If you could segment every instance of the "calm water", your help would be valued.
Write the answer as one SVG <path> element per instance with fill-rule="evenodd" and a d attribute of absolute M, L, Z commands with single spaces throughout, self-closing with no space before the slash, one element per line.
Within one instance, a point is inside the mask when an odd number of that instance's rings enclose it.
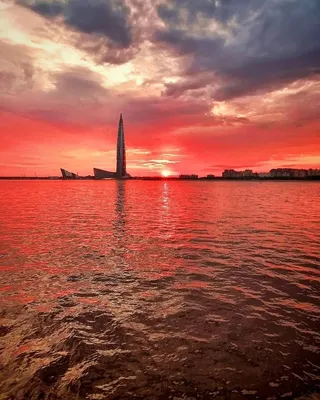
<path fill-rule="evenodd" d="M 0 399 L 190 399 L 224 399 L 296 397 L 320 390 L 320 183 L 304 182 L 176 182 L 154 181 L 10 182 L 0 181 Z"/>

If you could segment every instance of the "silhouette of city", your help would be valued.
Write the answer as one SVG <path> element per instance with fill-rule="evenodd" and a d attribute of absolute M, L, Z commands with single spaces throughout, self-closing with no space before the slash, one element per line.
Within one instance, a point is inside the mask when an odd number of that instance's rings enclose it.
<path fill-rule="evenodd" d="M 216 176 L 211 174 L 201 177 L 197 174 L 184 174 L 168 176 L 137 176 L 133 177 L 127 173 L 125 137 L 123 117 L 121 112 L 119 120 L 117 138 L 116 173 L 99 168 L 93 167 L 93 175 L 80 176 L 76 173 L 68 171 L 60 167 L 61 176 L 47 177 L 30 176 L 12 177 L 0 177 L 0 179 L 38 179 L 42 180 L 51 179 L 76 180 L 81 179 L 93 179 L 97 180 L 110 179 L 161 180 L 320 180 L 320 169 L 275 168 L 272 169 L 268 172 L 255 172 L 251 169 L 247 169 L 243 171 L 237 171 L 233 169 L 227 169 L 223 171 L 222 176 Z"/>
<path fill-rule="evenodd" d="M 93 168 L 94 176 L 92 176 L 96 179 L 127 179 L 131 177 L 126 171 L 126 151 L 125 147 L 124 126 L 122 113 L 121 112 L 118 126 L 117 143 L 117 151 L 116 168 L 116 172 L 112 172 L 97 168 Z M 77 174 L 73 173 L 61 168 L 62 178 L 65 179 L 76 179 L 81 178 Z"/>
<path fill-rule="evenodd" d="M 213 174 L 209 174 L 204 177 L 200 177 L 196 174 L 181 174 L 177 176 L 169 176 L 165 177 L 159 176 L 131 177 L 126 170 L 126 155 L 123 118 L 122 114 L 120 114 L 117 139 L 117 150 L 116 173 L 96 168 L 94 168 L 94 177 L 79 177 L 77 174 L 61 169 L 63 179 L 82 179 L 86 178 L 103 179 L 126 179 L 161 180 L 165 179 L 166 180 L 190 180 L 205 179 L 209 180 L 220 179 L 229 179 L 246 180 L 269 179 L 320 179 L 320 169 L 304 169 L 282 168 L 271 169 L 270 172 L 257 173 L 252 170 L 248 169 L 244 171 L 236 171 L 233 169 L 228 169 L 223 172 L 221 177 L 217 177 Z"/>

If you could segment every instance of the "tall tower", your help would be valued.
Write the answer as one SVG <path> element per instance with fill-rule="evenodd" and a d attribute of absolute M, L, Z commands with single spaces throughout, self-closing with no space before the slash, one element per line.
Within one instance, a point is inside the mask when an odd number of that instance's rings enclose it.
<path fill-rule="evenodd" d="M 117 148 L 117 161 L 116 176 L 117 178 L 121 178 L 127 175 L 126 170 L 126 153 L 125 149 L 124 130 L 122 114 L 120 114 L 119 127 L 118 127 Z"/>

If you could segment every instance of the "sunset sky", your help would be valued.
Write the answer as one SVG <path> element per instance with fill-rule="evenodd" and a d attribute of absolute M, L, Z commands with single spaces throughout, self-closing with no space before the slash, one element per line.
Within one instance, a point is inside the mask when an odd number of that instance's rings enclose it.
<path fill-rule="evenodd" d="M 115 170 L 115 151 L 118 119 L 121 111 L 124 117 L 127 152 L 127 170 L 132 175 L 156 175 L 165 170 L 173 174 L 179 173 L 218 174 L 227 168 L 267 171 L 274 167 L 320 167 L 320 0 L 9 0 L 0 0 L 0 159 L 1 175 L 60 175 L 59 167 L 84 175 L 92 174 L 92 167 Z"/>

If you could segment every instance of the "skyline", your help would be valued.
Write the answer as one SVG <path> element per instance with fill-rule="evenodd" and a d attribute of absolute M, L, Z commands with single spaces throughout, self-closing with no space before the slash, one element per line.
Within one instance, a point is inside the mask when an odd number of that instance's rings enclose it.
<path fill-rule="evenodd" d="M 315 168 L 320 166 L 320 118 L 317 114 L 320 104 L 320 46 L 317 42 L 320 32 L 317 21 L 320 5 L 317 0 L 299 1 L 263 1 L 247 2 L 198 0 L 196 4 L 190 0 L 168 2 L 162 1 L 93 1 L 88 4 L 81 0 L 54 1 L 22 0 L 16 2 L 1 0 L 2 23 L 0 27 L 1 73 L 0 127 L 1 131 L 0 159 L 1 175 L 31 175 L 40 170 L 42 175 L 56 175 L 60 166 L 85 176 L 94 164 L 106 170 L 113 170 L 116 157 L 114 145 L 115 117 L 122 111 L 126 118 L 127 169 L 133 175 L 146 175 L 191 173 L 220 175 L 224 169 L 252 169 L 259 172 L 282 167 Z"/>

